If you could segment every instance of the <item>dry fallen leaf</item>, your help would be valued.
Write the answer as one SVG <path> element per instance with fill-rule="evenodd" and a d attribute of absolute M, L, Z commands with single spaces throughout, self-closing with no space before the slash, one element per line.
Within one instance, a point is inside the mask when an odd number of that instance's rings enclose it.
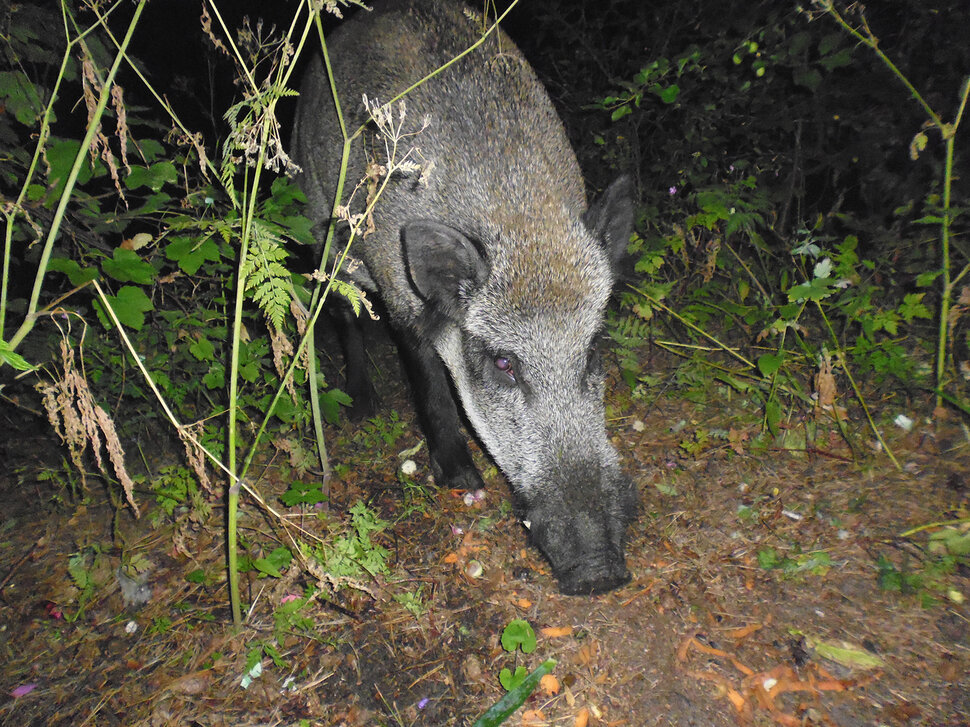
<path fill-rule="evenodd" d="M 148 233 L 137 233 L 131 238 L 123 240 L 120 246 L 123 249 L 133 251 L 137 251 L 152 241 L 152 235 Z"/>
<path fill-rule="evenodd" d="M 759 623 L 755 623 L 744 627 L 728 630 L 724 632 L 724 636 L 735 640 L 739 640 L 744 638 L 761 629 L 763 625 Z"/>
<path fill-rule="evenodd" d="M 582 646 L 577 655 L 579 663 L 588 666 L 595 659 L 598 649 L 598 645 L 596 641 L 591 641 Z"/>
<path fill-rule="evenodd" d="M 191 695 L 201 694 L 208 686 L 212 676 L 210 670 L 201 670 L 181 676 L 168 684 L 167 689 L 173 693 Z"/>
<path fill-rule="evenodd" d="M 525 727 L 536 727 L 544 723 L 546 719 L 544 714 L 539 710 L 527 710 L 522 715 L 521 724 Z"/>
<path fill-rule="evenodd" d="M 589 720 L 589 711 L 587 708 L 583 707 L 578 713 L 575 718 L 573 727 L 587 727 Z"/>
<path fill-rule="evenodd" d="M 547 627 L 540 629 L 540 633 L 547 638 L 557 638 L 569 636 L 573 633 L 573 628 L 570 626 L 564 626 L 560 627 Z"/>
<path fill-rule="evenodd" d="M 469 654 L 462 662 L 461 670 L 466 682 L 473 684 L 484 683 L 486 679 L 481 661 L 473 654 Z"/>
<path fill-rule="evenodd" d="M 567 683 L 564 687 L 564 696 L 567 704 L 570 708 L 575 706 L 576 699 L 569 687 Z"/>
<path fill-rule="evenodd" d="M 546 696 L 550 697 L 556 695 L 560 690 L 560 683 L 556 676 L 552 674 L 545 674 L 540 681 L 540 688 Z"/>
<path fill-rule="evenodd" d="M 742 663 L 735 657 L 731 654 L 723 650 L 706 645 L 695 637 L 691 636 L 684 640 L 677 649 L 677 659 L 682 662 L 687 660 L 689 650 L 693 649 L 702 653 L 729 659 L 733 663 L 734 667 L 747 676 L 754 674 L 753 670 Z"/>

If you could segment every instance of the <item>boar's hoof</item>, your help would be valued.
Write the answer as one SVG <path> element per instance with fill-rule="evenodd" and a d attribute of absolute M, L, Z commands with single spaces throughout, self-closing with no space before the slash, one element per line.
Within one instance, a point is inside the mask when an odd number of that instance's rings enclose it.
<path fill-rule="evenodd" d="M 347 410 L 347 415 L 351 422 L 360 422 L 371 418 L 375 416 L 378 408 L 378 398 L 372 390 L 369 395 L 361 394 L 352 397 L 352 401 Z"/>
<path fill-rule="evenodd" d="M 608 569 L 604 572 L 592 572 L 575 570 L 558 574 L 559 591 L 565 595 L 573 595 L 588 596 L 602 594 L 624 585 L 630 581 L 630 574 L 621 563 Z"/>
<path fill-rule="evenodd" d="M 457 458 L 449 460 L 444 458 L 440 459 L 432 455 L 430 464 L 435 483 L 438 487 L 469 492 L 475 492 L 486 488 L 479 472 L 472 462 L 466 450 L 465 455 L 467 462 L 463 462 Z"/>

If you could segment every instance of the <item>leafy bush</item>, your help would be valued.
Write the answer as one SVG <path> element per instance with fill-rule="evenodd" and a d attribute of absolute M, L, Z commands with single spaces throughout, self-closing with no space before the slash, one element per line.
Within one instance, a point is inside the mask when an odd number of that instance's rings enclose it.
<path fill-rule="evenodd" d="M 967 47 L 945 54 L 938 40 L 967 19 L 967 6 L 951 2 L 932 12 L 915 1 L 847 16 L 828 0 L 811 3 L 806 11 L 775 3 L 728 3 L 713 14 L 706 5 L 613 3 L 594 13 L 570 0 L 544 4 L 545 20 L 558 31 L 535 40 L 570 49 L 559 54 L 545 50 L 541 57 L 560 58 L 550 77 L 581 79 L 578 86 L 560 91 L 564 107 L 586 106 L 590 114 L 567 116 L 576 139 L 596 141 L 600 154 L 585 161 L 598 187 L 611 167 L 631 167 L 640 179 L 643 202 L 638 236 L 630 243 L 631 267 L 621 285 L 621 307 L 610 323 L 623 377 L 637 392 L 662 383 L 656 372 L 644 370 L 642 348 L 649 341 L 683 360 L 672 392 L 709 400 L 712 387 L 741 393 L 761 409 L 764 426 L 774 434 L 787 416 L 809 408 L 826 414 L 845 434 L 846 388 L 875 427 L 862 388 L 881 386 L 911 395 L 934 390 L 959 406 L 968 344 L 952 334 L 966 306 L 953 307 L 970 260 L 947 241 L 966 225 L 959 216 L 966 189 L 948 164 L 968 87 L 960 74 L 967 66 Z M 947 110 L 954 120 L 947 125 L 925 99 Z"/>
<path fill-rule="evenodd" d="M 292 454 L 302 446 L 285 440 L 310 425 L 310 411 L 319 412 L 315 391 L 321 382 L 307 343 L 322 300 L 333 286 L 360 304 L 351 285 L 334 283 L 333 270 L 312 280 L 298 274 L 292 251 L 313 242 L 300 190 L 280 173 L 293 170 L 283 151 L 275 105 L 293 92 L 286 90 L 294 67 L 293 41 L 302 46 L 315 18 L 305 15 L 282 36 L 244 26 L 230 53 L 214 28 L 229 33 L 216 7 L 203 12 L 203 25 L 213 44 L 230 58 L 242 80 L 241 97 L 224 115 L 229 128 L 218 149 L 189 127 L 148 78 L 128 48 L 146 5 L 143 1 L 126 10 L 123 3 L 85 6 L 21 5 L 9 9 L 9 34 L 4 50 L 10 71 L 0 73 L 0 101 L 10 113 L 0 115 L 0 141 L 7 161 L 0 176 L 6 220 L 0 322 L 0 362 L 25 371 L 42 364 L 55 384 L 44 384 L 45 407 L 83 477 L 83 455 L 92 453 L 103 470 L 105 451 L 131 507 L 137 511 L 132 477 L 127 473 L 121 441 L 141 427 L 153 432 L 169 418 L 184 443 L 192 473 L 164 471 L 154 486 L 163 513 L 187 503 L 196 512 L 214 491 L 206 458 L 241 483 L 268 426 Z M 228 489 L 231 582 L 235 617 L 239 618 L 234 539 L 238 487 Z M 138 410 L 137 417 L 123 418 L 120 434 L 102 401 Z M 333 389 L 323 396 L 324 411 L 331 419 L 347 397 Z M 123 343 L 93 331 L 116 329 Z M 317 463 L 328 467 L 322 438 Z M 64 35 L 43 32 L 42 28 L 65 28 Z M 200 119 L 199 108 L 188 108 L 188 118 Z M 243 445 L 248 451 L 240 464 L 236 454 Z M 150 100 L 151 107 L 139 106 L 138 95 Z M 30 338 L 27 356 L 17 351 Z"/>

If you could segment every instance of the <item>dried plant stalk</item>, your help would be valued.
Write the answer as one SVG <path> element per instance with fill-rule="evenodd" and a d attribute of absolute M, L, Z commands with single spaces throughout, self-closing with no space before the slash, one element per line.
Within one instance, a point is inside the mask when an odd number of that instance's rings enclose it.
<path fill-rule="evenodd" d="M 43 396 L 43 403 L 52 427 L 68 448 L 72 462 L 81 475 L 82 483 L 86 486 L 85 470 L 83 464 L 83 456 L 89 444 L 99 471 L 108 475 L 101 451 L 105 449 L 115 474 L 122 486 L 128 503 L 137 517 L 141 514 L 134 498 L 134 483 L 125 467 L 123 450 L 112 419 L 103 408 L 96 404 L 85 377 L 75 363 L 75 351 L 68 346 L 66 339 L 62 339 L 60 347 L 63 370 L 61 378 L 37 384 L 37 388 Z"/>
<path fill-rule="evenodd" d="M 198 443 L 204 432 L 204 421 L 199 420 L 193 424 L 177 427 L 177 431 L 185 449 L 188 463 L 195 475 L 200 486 L 210 495 L 213 491 L 213 486 L 205 467 L 205 452 Z"/>

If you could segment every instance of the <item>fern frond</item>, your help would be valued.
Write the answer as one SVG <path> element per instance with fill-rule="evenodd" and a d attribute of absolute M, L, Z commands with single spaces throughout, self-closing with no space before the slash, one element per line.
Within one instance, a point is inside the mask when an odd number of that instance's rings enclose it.
<path fill-rule="evenodd" d="M 274 231 L 274 226 L 257 219 L 253 225 L 253 234 L 250 250 L 243 272 L 244 288 L 246 292 L 265 314 L 275 328 L 280 329 L 291 302 L 289 286 L 290 274 L 284 263 L 288 255 L 280 237 Z"/>

